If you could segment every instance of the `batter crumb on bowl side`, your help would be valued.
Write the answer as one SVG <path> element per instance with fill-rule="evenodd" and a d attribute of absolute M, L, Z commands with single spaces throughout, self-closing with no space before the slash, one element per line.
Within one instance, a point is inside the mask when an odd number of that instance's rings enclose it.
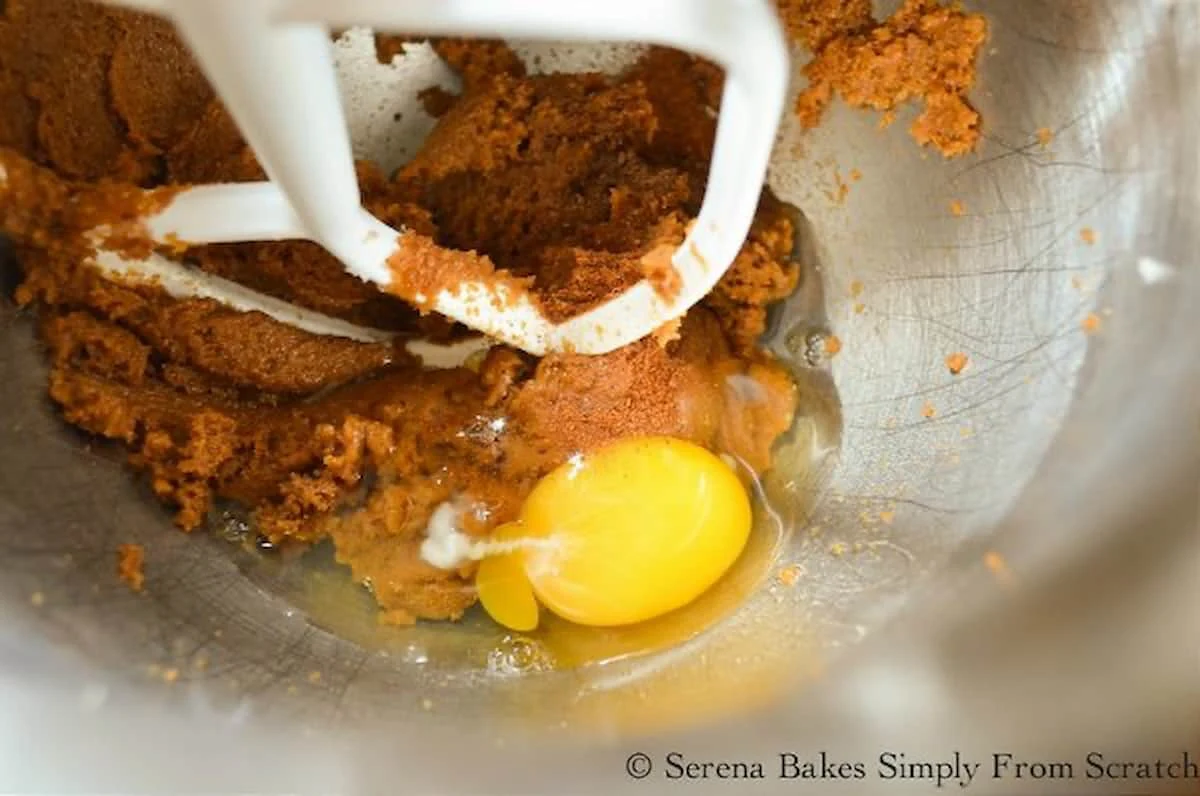
<path fill-rule="evenodd" d="M 137 544 L 123 544 L 117 550 L 117 571 L 119 578 L 129 586 L 132 591 L 139 592 L 143 590 L 145 581 L 144 568 L 145 555 L 144 548 Z"/>
<path fill-rule="evenodd" d="M 906 0 L 895 13 L 881 22 L 872 18 L 870 0 L 776 0 L 790 36 L 813 52 L 813 60 L 803 69 L 809 85 L 798 95 L 795 110 L 803 127 L 816 127 L 835 95 L 853 107 L 882 111 L 888 124 L 898 106 L 916 100 L 923 106 L 909 133 L 921 146 L 930 146 L 949 158 L 973 151 L 980 139 L 981 117 L 966 98 L 975 81 L 977 59 L 987 34 L 987 22 L 981 15 L 968 13 L 954 5 L 934 0 Z"/>
<path fill-rule="evenodd" d="M 951 375 L 959 376 L 969 363 L 969 358 L 964 352 L 955 352 L 946 356 L 945 361 L 946 366 Z"/>
<path fill-rule="evenodd" d="M 465 330 L 351 277 L 326 251 L 302 241 L 172 248 L 171 256 L 260 292 L 345 321 L 397 333 L 396 343 L 366 343 L 305 333 L 261 315 L 234 311 L 209 300 L 175 300 L 151 284 L 110 281 L 89 266 L 83 232 L 100 220 L 134 218 L 133 189 L 262 179 L 265 174 L 169 25 L 134 12 L 72 0 L 9 0 L 0 18 L 0 155 L 9 179 L 0 214 L 25 271 L 16 299 L 37 308 L 38 330 L 50 360 L 49 394 L 69 423 L 120 444 L 184 531 L 201 528 L 218 500 L 245 505 L 265 542 L 301 546 L 328 539 L 357 582 L 369 584 L 387 622 L 457 618 L 475 602 L 472 562 L 448 571 L 425 562 L 419 552 L 438 506 L 471 505 L 458 519 L 462 532 L 477 540 L 514 518 L 534 483 L 561 463 L 624 437 L 662 435 L 689 440 L 738 460 L 758 476 L 770 469 L 772 444 L 792 425 L 798 393 L 789 373 L 758 345 L 771 305 L 791 294 L 800 276 L 791 256 L 796 233 L 786 209 L 765 189 L 752 230 L 730 270 L 699 306 L 652 337 L 599 358 L 560 353 L 538 359 L 500 345 L 465 367 L 427 371 L 403 346 L 412 336 L 445 342 L 466 336 Z M 425 288 L 467 275 L 503 280 L 559 321 L 597 306 L 649 274 L 663 296 L 678 290 L 657 256 L 680 245 L 703 197 L 722 81 L 719 68 L 683 53 L 652 47 L 624 74 L 527 75 L 520 59 L 503 43 L 442 39 L 433 47 L 462 78 L 462 94 L 425 97 L 438 122 L 419 154 L 392 175 L 365 161 L 357 166 L 365 207 L 386 223 L 415 233 L 399 284 Z M 921 135 L 950 155 L 969 145 L 977 126 L 963 97 L 973 78 L 972 17 L 913 0 L 883 24 L 871 20 L 867 2 L 781 3 L 789 28 L 813 49 L 808 122 L 837 92 L 852 104 L 889 108 L 913 96 L 927 103 Z M 909 89 L 861 96 L 845 91 L 847 76 L 882 56 L 868 44 L 881 36 L 905 37 L 926 47 L 938 77 L 900 76 Z M 403 53 L 403 37 L 377 37 L 381 61 Z M 146 245 L 135 227 L 118 227 L 120 249 Z"/>

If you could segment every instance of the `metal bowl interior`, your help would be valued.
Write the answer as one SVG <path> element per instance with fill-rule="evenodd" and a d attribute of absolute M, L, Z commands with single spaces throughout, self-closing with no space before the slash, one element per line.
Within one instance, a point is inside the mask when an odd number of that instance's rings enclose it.
<path fill-rule="evenodd" d="M 1039 753 L 1078 743 L 1149 744 L 1195 727 L 1199 694 L 1187 673 L 1197 638 L 1196 522 L 1200 479 L 1200 305 L 1198 161 L 1200 9 L 1172 0 L 979 0 L 992 25 L 975 100 L 987 123 L 979 154 L 945 163 L 908 140 L 904 115 L 883 131 L 877 116 L 836 107 L 820 129 L 803 134 L 791 120 L 781 132 L 770 184 L 806 217 L 803 256 L 813 268 L 806 290 L 780 313 L 769 345 L 818 386 L 798 341 L 826 323 L 844 343 L 829 372 L 841 401 L 840 446 L 807 499 L 782 508 L 792 529 L 774 564 L 800 566 L 800 583 L 788 588 L 762 570 L 741 585 L 749 596 L 711 629 L 668 648 L 593 666 L 544 673 L 483 623 L 379 632 L 346 580 L 263 563 L 213 534 L 183 535 L 114 458 L 63 426 L 49 406 L 31 319 L 3 303 L 0 340 L 0 672 L 12 725 L 90 762 L 88 785 L 169 786 L 190 757 L 180 754 L 223 754 L 224 765 L 189 775 L 196 788 L 288 782 L 305 789 L 386 785 L 402 765 L 407 783 L 530 791 L 565 781 L 602 791 L 632 784 L 611 745 L 687 748 L 733 759 L 801 748 L 857 749 L 866 756 L 902 736 L 914 751 L 1009 740 Z M 338 45 L 357 148 L 389 165 L 402 160 L 429 127 L 414 92 L 448 76 L 419 48 L 391 67 L 374 66 L 366 34 L 352 32 Z M 544 69 L 618 64 L 628 54 L 614 48 L 529 45 Z M 48 787 L 75 782 L 46 749 L 30 747 L 15 765 L 17 781 Z M 113 575 L 114 550 L 127 541 L 147 546 L 148 594 L 135 596 Z M 289 770 L 264 771 L 255 761 L 287 753 Z M 970 365 L 954 377 L 944 360 L 961 351 Z M 810 428 L 823 441 L 837 429 Z M 819 286 L 824 316 L 812 311 Z"/>

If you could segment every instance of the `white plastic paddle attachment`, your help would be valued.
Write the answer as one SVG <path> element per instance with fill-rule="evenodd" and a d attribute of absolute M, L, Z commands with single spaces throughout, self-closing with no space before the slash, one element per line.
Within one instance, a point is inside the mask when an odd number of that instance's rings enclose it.
<path fill-rule="evenodd" d="M 146 223 L 153 237 L 166 245 L 301 239 L 317 242 L 341 260 L 351 273 L 419 306 L 439 313 L 536 356 L 557 350 L 600 355 L 635 341 L 682 315 L 709 292 L 734 260 L 752 224 L 786 94 L 789 56 L 771 0 L 400 0 L 124 0 L 121 4 L 160 13 L 174 22 L 255 152 L 270 182 L 201 186 L 185 190 Z M 530 295 L 486 277 L 463 279 L 450 286 L 433 273 L 425 284 L 405 271 L 408 235 L 389 227 L 362 209 L 332 58 L 330 27 L 360 26 L 418 34 L 577 41 L 644 42 L 675 47 L 704 57 L 724 67 L 726 75 L 707 190 L 697 221 L 671 260 L 678 277 L 678 290 L 657 292 L 646 279 L 601 306 L 557 324 L 547 321 Z"/>

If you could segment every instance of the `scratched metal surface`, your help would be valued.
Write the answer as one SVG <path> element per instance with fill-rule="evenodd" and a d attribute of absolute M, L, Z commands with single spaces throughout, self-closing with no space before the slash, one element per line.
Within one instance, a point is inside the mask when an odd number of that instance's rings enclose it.
<path fill-rule="evenodd" d="M 771 711 L 669 739 L 715 755 L 800 744 L 854 746 L 904 730 L 908 742 L 933 744 L 947 731 L 979 744 L 1001 732 L 1041 750 L 1087 726 L 1122 741 L 1129 715 L 1152 715 L 1175 732 L 1198 696 L 1181 673 L 1178 641 L 1195 631 L 1194 569 L 1200 413 L 1195 341 L 1200 338 L 1200 280 L 1197 269 L 1197 4 L 1188 0 L 1001 0 L 975 3 L 993 22 L 976 102 L 987 120 L 986 141 L 977 156 L 947 163 L 919 151 L 905 135 L 906 116 L 882 132 L 876 116 L 835 108 L 823 128 L 803 135 L 789 122 L 781 135 L 770 184 L 807 216 L 804 256 L 819 269 L 826 306 L 819 321 L 797 304 L 780 320 L 772 346 L 803 369 L 800 339 L 826 324 L 844 343 L 830 370 L 843 404 L 842 444 L 828 483 L 782 556 L 805 574 L 793 589 L 770 581 L 722 628 L 672 651 L 578 672 L 506 676 L 485 655 L 496 641 L 485 628 L 421 629 L 378 646 L 314 620 L 275 574 L 258 570 L 213 535 L 184 536 L 107 454 L 61 426 L 43 395 L 44 376 L 27 317 L 0 306 L 0 670 L 7 694 L 67 749 L 95 757 L 93 773 L 117 783 L 170 784 L 183 761 L 153 740 L 178 736 L 230 762 L 195 779 L 214 788 L 245 782 L 257 754 L 289 754 L 289 777 L 302 788 L 379 787 L 403 763 L 410 782 L 554 790 L 544 752 L 552 741 L 558 766 L 588 767 L 597 793 L 625 785 L 617 765 L 572 746 L 576 739 L 619 741 L 638 728 L 657 728 L 768 701 Z M 391 70 L 371 65 L 362 39 L 350 39 L 341 55 L 359 151 L 399 160 L 428 127 L 410 93 L 446 76 L 419 52 Z M 127 541 L 147 546 L 148 595 L 135 597 L 114 577 L 114 550 Z M 543 65 L 614 62 L 612 52 L 539 46 Z M 1001 550 L 1023 590 L 1016 598 L 980 563 L 985 550 Z M 38 784 L 72 781 L 32 751 L 16 770 Z M 1136 650 L 1139 669 L 1128 696 L 1109 680 Z M 1036 665 L 1035 641 L 1072 665 L 1072 673 Z M 1051 719 L 1036 709 L 1053 695 L 1076 708 Z M 962 375 L 950 376 L 943 359 L 956 351 L 970 358 Z M 1169 634 L 1152 618 L 1167 610 L 1184 620 Z M 1109 696 L 1103 716 L 1086 706 L 1097 688 Z M 1166 282 L 1142 267 L 1149 257 L 1168 266 Z M 1101 330 L 1085 335 L 1081 323 L 1094 312 Z M 66 701 L 40 701 L 43 685 Z M 467 751 L 489 762 L 462 766 Z M 969 634 L 987 620 L 987 641 Z"/>

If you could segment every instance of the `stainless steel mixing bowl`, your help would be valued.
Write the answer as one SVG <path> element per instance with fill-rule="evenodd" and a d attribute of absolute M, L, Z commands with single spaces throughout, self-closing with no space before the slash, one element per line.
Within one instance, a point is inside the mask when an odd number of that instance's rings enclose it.
<path fill-rule="evenodd" d="M 878 779 L 874 761 L 887 749 L 925 759 L 1009 752 L 1029 759 L 1078 761 L 1074 782 L 978 779 L 971 790 L 997 793 L 1195 788 L 1194 782 L 1135 784 L 1083 780 L 1083 755 L 1158 757 L 1200 747 L 1200 541 L 1197 528 L 1200 475 L 1200 170 L 1200 6 L 1190 0 L 997 0 L 975 4 L 993 23 L 975 100 L 986 118 L 986 141 L 977 155 L 944 163 L 907 140 L 904 119 L 882 132 L 874 115 L 836 108 L 819 131 L 783 130 L 771 184 L 807 215 L 804 256 L 818 267 L 828 323 L 845 345 L 831 367 L 844 410 L 841 446 L 811 507 L 789 513 L 797 527 L 780 555 L 803 575 L 793 588 L 767 577 L 735 615 L 675 648 L 570 671 L 540 672 L 528 650 L 498 641 L 484 625 L 378 633 L 337 577 L 313 577 L 245 555 L 216 535 L 182 535 L 111 456 L 63 426 L 44 397 L 44 373 L 28 319 L 6 302 L 0 310 L 0 705 L 0 784 L 6 789 L 586 791 L 663 788 L 667 750 L 695 760 L 774 760 L 782 752 L 868 762 L 870 777 L 841 785 L 844 792 L 928 790 L 930 782 Z M 394 135 L 420 135 L 420 115 L 406 116 L 402 133 L 376 123 L 437 68 L 416 56 L 384 73 L 369 72 L 363 36 L 342 43 L 359 149 L 403 159 Z M 818 322 L 797 300 L 780 316 L 771 346 L 803 370 L 803 340 Z M 135 596 L 114 575 L 117 544 L 146 544 L 148 593 Z M 543 61 L 610 62 L 611 51 L 539 46 Z M 837 793 L 837 782 L 766 780 L 754 788 Z M 625 771 L 631 752 L 650 754 L 652 776 L 640 782 Z M 744 782 L 688 781 L 691 791 L 742 789 Z M 950 376 L 943 359 L 958 351 L 970 358 L 962 375 Z M 355 82 L 387 86 L 365 96 Z"/>

